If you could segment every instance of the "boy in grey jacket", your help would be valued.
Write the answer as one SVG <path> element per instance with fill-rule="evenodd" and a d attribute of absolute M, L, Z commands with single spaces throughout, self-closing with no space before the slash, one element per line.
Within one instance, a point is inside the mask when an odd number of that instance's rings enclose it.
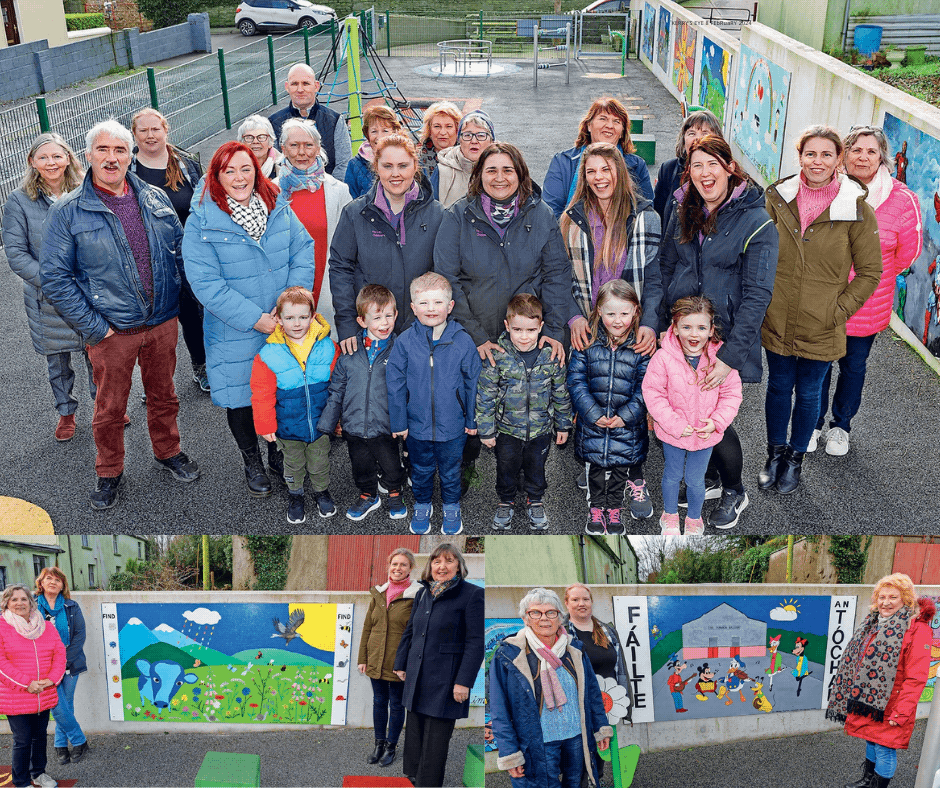
<path fill-rule="evenodd" d="M 399 454 L 398 440 L 392 437 L 388 407 L 386 376 L 386 364 L 395 339 L 393 332 L 397 317 L 396 301 L 391 291 L 381 285 L 369 284 L 362 288 L 356 299 L 357 321 L 362 328 L 357 349 L 351 354 L 343 354 L 337 361 L 329 383 L 329 399 L 316 426 L 320 432 L 332 434 L 339 421 L 347 444 L 354 481 L 360 492 L 360 498 L 347 509 L 347 518 L 358 522 L 382 506 L 378 491 L 378 471 L 381 470 L 383 485 L 388 491 L 390 519 L 402 519 L 409 515 L 402 498 L 402 489 L 405 477 Z"/>

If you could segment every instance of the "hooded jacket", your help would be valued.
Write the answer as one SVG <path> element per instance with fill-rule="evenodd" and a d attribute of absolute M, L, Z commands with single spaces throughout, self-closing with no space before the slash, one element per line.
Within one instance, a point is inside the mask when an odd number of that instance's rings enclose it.
<path fill-rule="evenodd" d="M 549 166 L 543 185 L 544 199 L 551 209 L 557 220 L 569 203 L 573 194 L 583 148 L 573 147 L 554 156 Z M 644 160 L 636 154 L 622 153 L 629 173 L 633 181 L 635 194 L 652 202 L 654 195 L 648 168 Z"/>
<path fill-rule="evenodd" d="M 607 638 L 610 647 L 614 650 L 616 657 L 615 679 L 618 685 L 626 689 L 629 702 L 626 715 L 621 719 L 633 725 L 632 716 L 635 704 L 633 684 L 627 668 L 623 648 L 613 624 L 599 621 L 597 622 Z M 566 625 L 566 630 L 575 640 L 579 640 L 574 625 L 570 620 Z M 583 652 L 583 646 L 579 646 Z"/>
<path fill-rule="evenodd" d="M 437 154 L 437 165 L 431 176 L 431 184 L 434 191 L 434 196 L 442 205 L 445 210 L 467 195 L 470 178 L 475 163 L 466 158 L 462 153 L 459 144 L 450 148 L 444 149 Z"/>
<path fill-rule="evenodd" d="M 31 640 L 19 634 L 15 628 L 0 617 L 0 713 L 8 715 L 38 714 L 56 706 L 58 702 L 57 685 L 61 682 L 66 666 L 66 651 L 53 623 L 48 621 L 43 632 L 36 640 Z M 30 682 L 48 678 L 54 685 L 44 689 L 38 695 L 29 693 L 27 689 Z"/>
<path fill-rule="evenodd" d="M 386 592 L 390 583 L 386 583 L 370 589 L 371 600 L 360 637 L 357 664 L 367 665 L 366 675 L 372 679 L 396 682 L 400 683 L 400 679 L 393 671 L 397 649 L 407 625 L 416 596 L 422 587 L 420 583 L 414 582 L 389 604 L 386 603 Z"/>

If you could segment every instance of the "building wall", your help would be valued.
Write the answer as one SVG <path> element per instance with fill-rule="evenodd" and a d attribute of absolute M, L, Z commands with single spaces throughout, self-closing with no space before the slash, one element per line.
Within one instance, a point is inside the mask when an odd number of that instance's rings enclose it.
<path fill-rule="evenodd" d="M 65 20 L 64 6 L 61 0 L 17 0 L 16 5 L 21 45 L 46 40 L 49 46 L 59 46 L 67 43 L 67 30 Z M 0 36 L 0 48 L 7 48 L 5 36 Z M 5 73 L 5 79 L 10 75 Z"/>
<path fill-rule="evenodd" d="M 142 538 L 118 534 L 117 539 L 117 553 L 115 553 L 112 535 L 87 535 L 88 547 L 84 547 L 82 543 L 83 536 L 78 535 L 62 536 L 58 537 L 60 545 L 65 551 L 58 557 L 58 565 L 68 576 L 73 590 L 82 591 L 98 588 L 106 588 L 111 575 L 126 568 L 129 559 L 139 560 L 139 556 L 146 558 L 146 543 Z M 90 568 L 94 564 L 94 585 L 92 586 Z"/>
<path fill-rule="evenodd" d="M 828 550 L 830 542 L 829 537 L 823 537 L 815 543 L 803 539 L 794 544 L 792 575 L 793 583 L 836 583 L 837 579 L 835 568 Z M 907 541 L 907 537 L 893 536 L 874 536 L 868 552 L 868 557 L 863 582 L 873 584 L 879 579 L 893 572 L 895 549 L 898 542 Z M 786 549 L 782 549 L 771 555 L 765 582 L 772 583 L 786 583 Z M 917 536 L 909 541 L 921 541 Z"/>
<path fill-rule="evenodd" d="M 55 536 L 35 536 L 28 539 L 18 539 L 14 537 L 8 537 L 0 545 L 0 567 L 3 571 L 7 585 L 20 582 L 31 588 L 36 576 L 33 556 L 41 556 L 44 560 L 44 566 L 55 566 L 57 562 L 57 545 Z M 23 541 L 22 545 L 14 544 Z"/>

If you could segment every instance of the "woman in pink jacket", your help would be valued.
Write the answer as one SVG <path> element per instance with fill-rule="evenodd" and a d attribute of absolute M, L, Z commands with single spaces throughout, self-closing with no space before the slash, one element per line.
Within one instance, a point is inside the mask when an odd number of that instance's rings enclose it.
<path fill-rule="evenodd" d="M 893 305 L 897 276 L 912 264 L 921 253 L 923 227 L 918 199 L 903 183 L 891 177 L 889 167 L 890 161 L 886 137 L 880 128 L 868 126 L 853 127 L 844 140 L 846 173 L 867 187 L 866 201 L 874 211 L 877 220 L 883 264 L 881 279 L 874 293 L 846 323 L 846 353 L 839 361 L 839 374 L 832 404 L 832 418 L 828 432 L 822 437 L 830 397 L 831 367 L 824 380 L 821 393 L 819 417 L 807 451 L 814 451 L 822 438 L 828 455 L 843 456 L 848 452 L 850 423 L 860 407 L 866 372 L 866 363 L 877 334 L 888 326 Z M 850 282 L 854 275 L 854 268 L 850 273 Z"/>
<path fill-rule="evenodd" d="M 654 431 L 662 443 L 665 461 L 662 483 L 664 512 L 659 520 L 663 535 L 679 535 L 678 494 L 684 471 L 687 489 L 688 511 L 685 526 L 685 534 L 701 534 L 705 530 L 701 512 L 705 497 L 705 472 L 711 452 L 735 417 L 742 401 L 742 386 L 739 374 L 733 367 L 717 388 L 712 388 L 704 381 L 716 363 L 716 353 L 722 344 L 716 334 L 714 304 L 703 295 L 680 298 L 672 307 L 672 321 L 661 346 L 649 363 L 642 387 L 645 404 L 654 421 Z"/>
<path fill-rule="evenodd" d="M 24 788 L 35 784 L 44 788 L 55 788 L 57 782 L 45 773 L 48 722 L 51 709 L 57 705 L 57 686 L 62 679 L 66 666 L 65 648 L 54 626 L 49 626 L 38 610 L 36 602 L 25 585 L 14 584 L 7 587 L 0 598 L 0 681 L 0 713 L 6 714 L 14 740 L 12 758 L 12 785 Z"/>

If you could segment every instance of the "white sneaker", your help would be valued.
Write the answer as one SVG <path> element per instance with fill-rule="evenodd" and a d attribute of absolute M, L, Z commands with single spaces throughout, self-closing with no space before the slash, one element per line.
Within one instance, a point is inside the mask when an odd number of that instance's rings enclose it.
<path fill-rule="evenodd" d="M 819 440 L 821 436 L 821 430 L 817 429 L 814 429 L 806 450 L 807 453 L 815 452 L 818 447 Z"/>
<path fill-rule="evenodd" d="M 57 788 L 58 783 L 48 775 L 44 773 L 32 778 L 33 786 L 39 786 L 42 788 Z"/>
<path fill-rule="evenodd" d="M 828 455 L 835 456 L 843 456 L 847 454 L 849 450 L 849 434 L 844 430 L 837 427 L 833 427 L 827 432 L 825 450 Z"/>

